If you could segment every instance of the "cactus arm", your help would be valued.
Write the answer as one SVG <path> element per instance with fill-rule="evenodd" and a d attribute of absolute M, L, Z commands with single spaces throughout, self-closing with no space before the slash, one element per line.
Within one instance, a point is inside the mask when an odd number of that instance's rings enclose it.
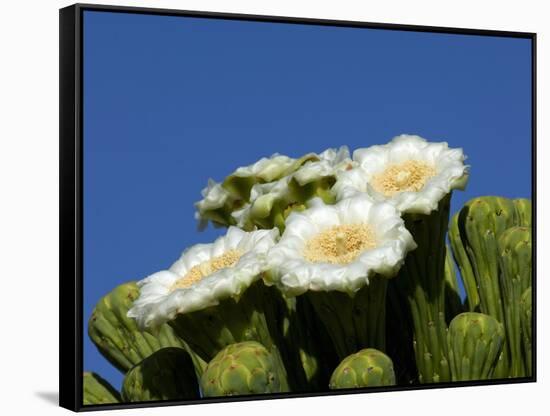
<path fill-rule="evenodd" d="M 530 200 L 525 198 L 519 198 L 513 200 L 516 216 L 515 224 L 519 226 L 530 227 L 532 226 L 532 205 Z"/>
<path fill-rule="evenodd" d="M 532 356 L 532 322 L 533 324 L 532 315 L 532 290 L 530 286 L 522 295 L 520 304 L 521 324 L 521 331 L 523 343 L 523 358 L 526 371 L 526 376 L 532 376 L 532 367 L 533 363 Z"/>
<path fill-rule="evenodd" d="M 524 292 L 531 284 L 531 227 L 511 227 L 500 235 L 498 250 L 501 270 L 500 279 L 503 301 L 506 306 L 504 310 L 504 321 L 506 333 L 507 344 L 510 350 L 510 377 L 521 377 L 526 375 L 522 351 L 521 316 L 520 309 L 521 297 Z"/>
<path fill-rule="evenodd" d="M 141 332 L 133 319 L 127 317 L 127 313 L 133 302 L 139 296 L 139 289 L 135 282 L 129 282 L 116 287 L 99 301 L 93 311 L 88 323 L 88 335 L 100 352 L 111 364 L 124 373 L 157 350 L 163 347 L 172 347 L 185 348 L 185 344 L 176 336 L 171 328 L 165 325 L 158 329 L 156 337 L 146 332 Z"/>
<path fill-rule="evenodd" d="M 452 253 L 461 273 L 467 295 L 467 299 L 468 309 L 471 311 L 476 311 L 479 307 L 480 300 L 476 280 L 474 276 L 473 267 L 471 263 L 462 239 L 459 227 L 460 226 L 459 217 L 460 213 L 456 213 L 451 220 L 449 228 L 449 239 L 452 249 Z"/>

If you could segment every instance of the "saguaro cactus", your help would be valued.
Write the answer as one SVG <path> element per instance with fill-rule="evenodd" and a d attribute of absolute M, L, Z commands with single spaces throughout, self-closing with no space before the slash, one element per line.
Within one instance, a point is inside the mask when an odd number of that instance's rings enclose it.
<path fill-rule="evenodd" d="M 98 302 L 89 320 L 88 327 L 88 333 L 91 339 L 102 354 L 111 364 L 124 373 L 157 350 L 166 347 L 175 347 L 184 348 L 184 343 L 175 335 L 173 330 L 167 325 L 163 325 L 156 336 L 139 330 L 135 321 L 131 318 L 127 317 L 127 313 L 133 302 L 139 296 L 139 289 L 135 282 L 128 282 L 117 287 Z"/>

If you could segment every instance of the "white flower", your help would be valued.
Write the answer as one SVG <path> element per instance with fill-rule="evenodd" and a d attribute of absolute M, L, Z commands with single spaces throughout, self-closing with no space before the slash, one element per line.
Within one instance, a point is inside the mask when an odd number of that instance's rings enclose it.
<path fill-rule="evenodd" d="M 355 165 L 351 159 L 347 146 L 342 146 L 338 149 L 330 148 L 319 154 L 317 161 L 311 161 L 307 162 L 296 171 L 293 176 L 297 183 L 302 186 L 324 177 L 335 175 L 337 172 L 350 169 Z"/>
<path fill-rule="evenodd" d="M 195 311 L 219 304 L 220 300 L 230 297 L 238 297 L 253 283 L 258 280 L 266 269 L 266 253 L 275 244 L 279 234 L 278 230 L 260 230 L 248 233 L 235 227 L 229 227 L 226 235 L 218 238 L 214 243 L 195 245 L 183 252 L 182 257 L 172 265 L 169 270 L 158 272 L 138 282 L 140 289 L 140 295 L 128 313 L 129 317 L 135 318 L 141 328 L 156 327 L 167 321 L 174 319 L 176 315 Z"/>
<path fill-rule="evenodd" d="M 349 169 L 354 166 L 347 147 L 343 146 L 338 149 L 328 149 L 316 156 L 315 160 L 307 162 L 292 173 L 272 182 L 255 184 L 250 190 L 250 203 L 235 211 L 231 214 L 237 226 L 247 230 L 255 227 L 253 219 L 263 219 L 269 216 L 273 207 L 278 202 L 282 202 L 286 206 L 291 206 L 296 203 L 308 202 L 301 200 L 302 195 L 300 188 L 318 180 L 331 176 L 335 176 L 338 171 Z M 320 186 L 330 187 L 331 184 L 320 184 Z"/>
<path fill-rule="evenodd" d="M 268 252 L 268 262 L 271 268 L 270 281 L 277 284 L 283 291 L 291 295 L 298 295 L 306 291 L 343 291 L 351 294 L 367 284 L 371 275 L 376 274 L 392 277 L 398 272 L 408 252 L 416 247 L 411 235 L 406 229 L 399 213 L 393 205 L 386 203 L 373 201 L 368 195 L 359 194 L 333 205 L 326 205 L 318 199 L 312 203 L 312 207 L 304 211 L 291 213 L 287 219 L 285 230 L 279 242 Z"/>
<path fill-rule="evenodd" d="M 464 164 L 465 156 L 460 148 L 451 149 L 446 142 L 431 143 L 418 136 L 402 135 L 395 138 L 385 145 L 378 145 L 356 150 L 353 155 L 353 160 L 359 164 L 358 168 L 340 173 L 333 189 L 339 199 L 346 198 L 359 192 L 366 192 L 378 200 L 386 200 L 395 205 L 401 212 L 427 214 L 436 209 L 440 200 L 454 189 L 464 189 L 468 179 L 468 166 Z"/>
<path fill-rule="evenodd" d="M 216 224 L 225 224 L 226 220 L 224 217 L 215 211 L 221 210 L 229 203 L 231 202 L 232 198 L 229 192 L 220 184 L 209 178 L 208 185 L 201 192 L 203 199 L 194 204 L 196 209 L 195 215 L 195 219 L 199 221 L 199 228 L 203 229 L 205 227 L 208 220 L 212 220 Z"/>

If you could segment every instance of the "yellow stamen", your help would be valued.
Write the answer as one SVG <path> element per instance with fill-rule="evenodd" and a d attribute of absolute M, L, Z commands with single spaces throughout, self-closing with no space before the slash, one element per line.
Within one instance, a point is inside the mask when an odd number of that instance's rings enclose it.
<path fill-rule="evenodd" d="M 347 224 L 343 225 L 334 226 L 320 233 L 306 243 L 303 255 L 306 259 L 312 262 L 322 262 L 334 264 L 347 264 L 355 260 L 363 251 L 374 248 L 376 245 L 374 234 L 370 227 L 365 224 Z"/>
<path fill-rule="evenodd" d="M 435 168 L 422 161 L 410 160 L 400 164 L 392 165 L 379 174 L 374 176 L 371 182 L 372 187 L 378 192 L 390 197 L 397 193 L 408 191 L 416 192 L 421 190 L 429 179 L 437 174 Z"/>
<path fill-rule="evenodd" d="M 180 288 L 187 288 L 200 281 L 205 277 L 214 273 L 221 269 L 234 266 L 239 260 L 243 253 L 238 250 L 229 250 L 222 255 L 217 257 L 216 257 L 192 267 L 185 276 L 174 283 L 172 290 Z"/>

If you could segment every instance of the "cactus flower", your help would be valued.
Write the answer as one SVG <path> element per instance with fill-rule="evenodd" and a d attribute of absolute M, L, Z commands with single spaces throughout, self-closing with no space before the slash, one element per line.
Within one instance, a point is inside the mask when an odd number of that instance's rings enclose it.
<path fill-rule="evenodd" d="M 339 360 L 360 349 L 371 346 L 383 349 L 385 342 L 384 316 L 385 312 L 385 291 L 388 278 L 394 276 L 401 266 L 407 253 L 416 246 L 410 234 L 406 229 L 398 211 L 391 204 L 373 201 L 368 195 L 358 195 L 333 205 L 326 205 L 319 199 L 314 200 L 311 207 L 301 212 L 294 212 L 287 218 L 285 230 L 278 244 L 268 251 L 268 259 L 271 269 L 265 280 L 276 285 L 284 292 L 291 296 L 305 295 L 329 334 Z"/>
<path fill-rule="evenodd" d="M 402 264 L 407 253 L 416 247 L 411 235 L 406 229 L 398 211 L 390 204 L 374 201 L 366 195 L 358 195 L 333 205 L 326 205 L 319 200 L 314 201 L 312 207 L 301 212 L 294 212 L 288 217 L 285 230 L 278 244 L 268 251 L 269 262 L 274 271 L 275 281 L 283 291 L 292 295 L 298 295 L 307 291 L 330 291 L 334 290 L 352 294 L 368 283 L 371 276 L 378 274 L 390 277 L 396 274 Z"/>
<path fill-rule="evenodd" d="M 389 201 L 404 213 L 413 213 L 428 214 L 437 209 L 439 201 L 454 189 L 464 189 L 468 179 L 468 166 L 464 165 L 465 156 L 461 148 L 451 149 L 446 142 L 432 143 L 418 136 L 410 135 L 399 135 L 384 145 L 378 145 L 355 150 L 352 158 L 360 167 L 341 172 L 333 189 L 339 200 L 359 192 L 366 192 L 376 199 Z"/>
<path fill-rule="evenodd" d="M 203 309 L 218 304 L 221 299 L 232 297 L 237 298 L 253 283 L 259 279 L 266 268 L 265 255 L 268 249 L 274 245 L 279 234 L 277 230 L 260 230 L 248 233 L 234 227 L 229 227 L 226 235 L 218 238 L 213 244 L 198 244 L 184 251 L 181 257 L 167 270 L 158 272 L 138 282 L 141 289 L 140 295 L 127 315 L 134 318 L 142 328 L 155 327 L 173 319 L 176 315 Z"/>
<path fill-rule="evenodd" d="M 334 203 L 334 194 L 330 191 L 336 179 L 337 172 L 351 168 L 356 165 L 350 158 L 349 150 L 345 145 L 337 149 L 328 149 L 317 155 L 315 159 L 307 161 L 293 172 L 275 181 L 263 183 L 259 182 L 252 186 L 249 196 L 249 202 L 240 209 L 234 210 L 232 214 L 233 220 L 236 225 L 246 230 L 251 230 L 257 228 L 270 228 L 277 227 L 283 231 L 286 217 L 292 212 L 304 209 L 307 203 L 315 197 L 319 197 L 326 203 Z"/>

